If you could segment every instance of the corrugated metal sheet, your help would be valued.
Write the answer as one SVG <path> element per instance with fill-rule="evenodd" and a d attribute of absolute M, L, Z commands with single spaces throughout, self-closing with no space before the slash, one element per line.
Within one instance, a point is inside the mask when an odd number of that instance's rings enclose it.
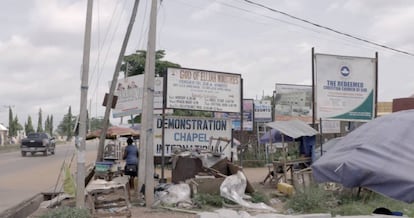
<path fill-rule="evenodd" d="M 267 123 L 266 126 L 270 127 L 277 130 L 285 135 L 286 135 L 292 138 L 298 138 L 304 136 L 312 136 L 318 134 L 318 132 L 314 129 L 308 125 L 308 124 L 298 120 L 291 120 L 287 121 L 278 121 Z"/>

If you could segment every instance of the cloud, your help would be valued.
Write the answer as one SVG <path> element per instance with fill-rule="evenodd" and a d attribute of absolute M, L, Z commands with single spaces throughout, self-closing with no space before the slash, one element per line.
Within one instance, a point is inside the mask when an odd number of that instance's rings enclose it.
<path fill-rule="evenodd" d="M 214 14 L 222 10 L 222 5 L 216 2 L 214 2 L 204 7 L 203 9 L 195 11 L 195 12 L 190 15 L 190 18 L 195 21 L 199 21 L 207 19 L 212 16 L 214 16 Z"/>

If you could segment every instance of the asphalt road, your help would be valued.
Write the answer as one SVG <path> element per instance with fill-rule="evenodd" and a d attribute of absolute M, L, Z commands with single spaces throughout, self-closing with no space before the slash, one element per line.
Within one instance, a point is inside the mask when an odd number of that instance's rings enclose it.
<path fill-rule="evenodd" d="M 55 155 L 42 156 L 42 153 L 37 153 L 34 157 L 29 154 L 25 157 L 22 157 L 19 151 L 4 153 L 0 153 L 0 212 L 16 205 L 25 200 L 30 198 L 36 194 L 42 192 L 50 192 L 54 190 L 56 185 L 61 167 L 64 162 L 68 164 L 71 160 L 74 153 L 75 154 L 71 166 L 73 175 L 75 172 L 77 160 L 74 143 L 58 144 L 55 151 Z M 98 144 L 98 140 L 93 140 L 91 141 L 87 141 L 86 148 L 86 165 L 93 163 L 96 159 L 96 155 Z M 63 171 L 60 180 L 60 184 L 63 178 L 64 174 Z M 58 189 L 62 186 L 58 185 Z"/>

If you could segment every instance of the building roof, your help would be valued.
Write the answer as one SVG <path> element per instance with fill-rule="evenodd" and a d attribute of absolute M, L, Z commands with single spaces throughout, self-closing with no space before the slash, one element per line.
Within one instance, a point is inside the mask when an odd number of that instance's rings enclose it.
<path fill-rule="evenodd" d="M 8 130 L 4 125 L 0 124 L 0 131 L 8 131 Z"/>

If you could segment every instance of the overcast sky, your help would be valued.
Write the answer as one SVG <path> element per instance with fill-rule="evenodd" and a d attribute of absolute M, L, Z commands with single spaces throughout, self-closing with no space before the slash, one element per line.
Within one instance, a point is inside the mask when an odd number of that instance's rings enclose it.
<path fill-rule="evenodd" d="M 165 59 L 179 64 L 184 67 L 242 74 L 244 81 L 244 98 L 259 98 L 263 95 L 271 95 L 276 83 L 312 85 L 311 48 L 317 53 L 366 57 L 374 57 L 377 51 L 379 56 L 378 101 L 389 101 L 393 99 L 411 96 L 414 92 L 413 56 L 403 54 L 346 37 L 253 5 L 241 0 L 164 0 L 159 7 L 157 27 L 157 50 L 164 49 L 167 55 Z M 47 115 L 54 115 L 55 128 L 71 105 L 73 114 L 79 114 L 81 65 L 87 0 L 3 0 L 0 9 L 0 78 L 0 122 L 8 126 L 8 109 L 10 105 L 23 126 L 30 114 L 36 127 L 40 107 L 43 112 L 43 122 Z M 311 0 L 251 0 L 282 12 L 358 37 L 414 54 L 414 0 Z M 88 107 L 93 117 L 104 115 L 104 109 L 101 105 L 104 93 L 108 91 L 114 70 L 133 5 L 133 0 L 94 0 L 92 46 L 89 83 Z M 129 43 L 127 55 L 139 49 L 146 49 L 150 0 L 141 0 L 138 14 Z M 117 118 L 113 123 L 120 123 Z"/>

